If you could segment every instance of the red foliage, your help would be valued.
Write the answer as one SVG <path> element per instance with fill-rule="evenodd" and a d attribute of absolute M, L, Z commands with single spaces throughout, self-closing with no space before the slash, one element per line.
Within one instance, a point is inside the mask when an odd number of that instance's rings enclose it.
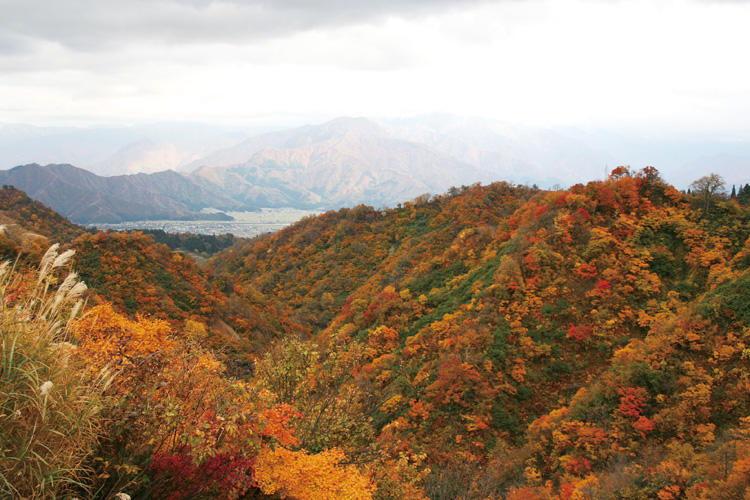
<path fill-rule="evenodd" d="M 640 416 L 638 420 L 633 423 L 634 428 L 638 431 L 645 440 L 646 438 L 646 433 L 654 430 L 656 426 L 654 421 L 644 416 Z"/>
<path fill-rule="evenodd" d="M 182 453 L 174 455 L 164 454 L 155 455 L 148 471 L 151 476 L 155 486 L 155 491 L 168 500 L 181 500 L 190 498 L 199 493 L 214 493 L 217 499 L 234 498 L 242 494 L 250 488 L 255 486 L 252 476 L 254 465 L 253 460 L 242 457 L 235 457 L 225 453 L 217 454 L 198 464 L 193 463 L 189 453 L 189 448 L 185 448 Z"/>
<path fill-rule="evenodd" d="M 576 487 L 576 482 L 569 482 L 561 484 L 560 489 L 560 500 L 569 500 L 571 499 Z"/>
<path fill-rule="evenodd" d="M 600 279 L 596 287 L 597 290 L 607 290 L 611 288 L 611 285 L 609 281 L 603 280 Z"/>
<path fill-rule="evenodd" d="M 593 333 L 593 329 L 589 327 L 585 326 L 571 326 L 567 332 L 567 337 L 574 340 L 580 341 L 584 341 L 588 339 Z"/>
<path fill-rule="evenodd" d="M 611 294 L 610 287 L 611 289 L 611 283 L 606 280 L 599 279 L 599 280 L 595 288 L 596 292 L 603 296 L 610 296 Z"/>
<path fill-rule="evenodd" d="M 646 401 L 648 394 L 644 388 L 639 387 L 637 388 L 625 388 L 618 391 L 621 396 L 620 404 L 618 408 L 618 411 L 625 416 L 637 419 L 640 417 L 643 410 L 646 405 Z"/>
<path fill-rule="evenodd" d="M 591 463 L 588 459 L 581 457 L 583 458 L 575 458 L 566 463 L 565 467 L 565 471 L 576 475 L 581 476 L 591 471 Z"/>
<path fill-rule="evenodd" d="M 577 272 L 578 275 L 585 278 L 593 278 L 597 276 L 598 272 L 596 266 L 585 263 L 578 267 Z"/>
<path fill-rule="evenodd" d="M 596 197 L 599 203 L 599 207 L 604 210 L 612 213 L 616 213 L 620 208 L 615 191 L 606 186 L 602 185 L 598 187 L 598 191 Z"/>
<path fill-rule="evenodd" d="M 619 179 L 626 176 L 630 175 L 629 169 L 627 167 L 623 166 L 619 166 L 617 167 L 611 171 L 610 176 L 615 179 Z"/>

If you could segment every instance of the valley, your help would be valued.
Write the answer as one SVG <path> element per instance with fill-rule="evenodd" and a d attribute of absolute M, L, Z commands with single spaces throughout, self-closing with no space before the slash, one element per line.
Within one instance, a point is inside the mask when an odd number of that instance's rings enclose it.
<path fill-rule="evenodd" d="M 131 230 L 158 229 L 170 233 L 190 233 L 200 235 L 215 235 L 230 234 L 236 237 L 249 238 L 265 233 L 278 231 L 298 221 L 302 218 L 319 214 L 319 212 L 295 209 L 288 207 L 276 208 L 264 208 L 257 212 L 225 212 L 232 220 L 223 221 L 197 220 L 190 221 L 156 220 L 134 221 L 110 224 L 104 223 L 95 223 L 86 226 L 100 230 L 127 231 Z"/>

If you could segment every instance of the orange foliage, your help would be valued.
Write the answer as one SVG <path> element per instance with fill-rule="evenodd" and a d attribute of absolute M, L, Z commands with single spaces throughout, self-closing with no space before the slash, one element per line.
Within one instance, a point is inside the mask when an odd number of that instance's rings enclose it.
<path fill-rule="evenodd" d="M 366 477 L 360 474 L 356 468 L 340 464 L 346 458 L 340 450 L 333 449 L 317 454 L 309 454 L 304 451 L 294 452 L 282 447 L 276 449 L 264 448 L 259 455 L 256 470 L 256 479 L 261 490 L 267 494 L 276 494 L 283 498 L 302 498 L 312 500 L 371 500 L 373 489 Z"/>

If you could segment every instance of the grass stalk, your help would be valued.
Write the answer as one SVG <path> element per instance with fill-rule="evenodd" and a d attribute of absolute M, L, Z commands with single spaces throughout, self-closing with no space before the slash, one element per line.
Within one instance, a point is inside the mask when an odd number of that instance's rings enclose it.
<path fill-rule="evenodd" d="M 59 499 L 85 496 L 90 470 L 83 464 L 95 446 L 101 431 L 98 416 L 102 391 L 109 379 L 106 373 L 92 375 L 75 352 L 75 346 L 67 342 L 69 323 L 82 307 L 82 298 L 85 288 L 74 272 L 60 280 L 60 270 L 69 264 L 73 251 L 58 253 L 59 246 L 53 245 L 46 253 L 35 274 L 24 272 L 7 263 L 0 265 L 0 340 L 2 359 L 0 366 L 0 498 Z"/>

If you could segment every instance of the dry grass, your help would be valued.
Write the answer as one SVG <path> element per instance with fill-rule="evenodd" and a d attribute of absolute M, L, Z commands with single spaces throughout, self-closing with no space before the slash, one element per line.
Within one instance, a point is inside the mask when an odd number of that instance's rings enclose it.
<path fill-rule="evenodd" d="M 67 333 L 71 321 L 82 307 L 85 286 L 73 272 L 62 280 L 60 274 L 68 266 L 73 251 L 58 253 L 58 246 L 54 245 L 45 254 L 35 276 L 20 272 L 7 262 L 0 265 L 0 336 L 2 355 L 0 366 L 0 498 L 53 499 L 85 495 L 89 472 L 83 464 L 100 436 L 99 412 L 102 391 L 108 382 L 106 374 L 90 374 L 76 354 L 76 347 L 68 342 Z"/>

